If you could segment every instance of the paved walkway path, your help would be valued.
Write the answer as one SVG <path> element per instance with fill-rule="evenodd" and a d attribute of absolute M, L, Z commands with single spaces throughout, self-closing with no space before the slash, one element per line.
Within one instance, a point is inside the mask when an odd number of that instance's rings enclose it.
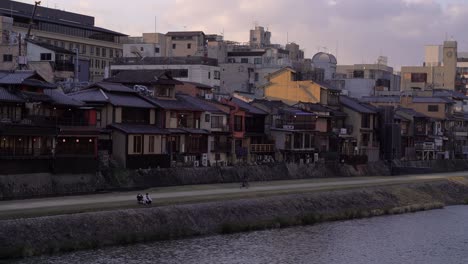
<path fill-rule="evenodd" d="M 251 182 L 249 188 L 240 188 L 240 183 L 222 184 L 200 185 L 154 188 L 142 191 L 143 194 L 149 192 L 154 201 L 165 199 L 167 200 L 184 198 L 187 199 L 206 196 L 212 196 L 239 195 L 253 193 L 266 193 L 304 191 L 308 191 L 334 189 L 359 187 L 365 185 L 383 185 L 427 181 L 442 179 L 453 177 L 468 177 L 468 172 L 456 172 L 452 173 L 444 173 L 424 175 L 414 175 L 374 177 L 337 178 L 292 180 L 284 181 L 256 182 Z M 85 195 L 43 198 L 20 200 L 4 201 L 0 201 L 0 214 L 29 210 L 39 210 L 55 208 L 64 208 L 76 206 L 87 206 L 97 204 L 136 202 L 136 195 L 138 191 L 120 192 Z"/>

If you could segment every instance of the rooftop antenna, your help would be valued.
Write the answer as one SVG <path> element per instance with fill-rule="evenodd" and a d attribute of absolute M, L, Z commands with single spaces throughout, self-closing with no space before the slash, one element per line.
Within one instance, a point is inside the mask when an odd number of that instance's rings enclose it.
<path fill-rule="evenodd" d="M 289 42 L 288 31 L 287 33 L 287 39 L 286 44 L 290 43 Z"/>
<path fill-rule="evenodd" d="M 156 35 L 157 32 L 157 16 L 155 16 L 155 22 L 154 31 Z"/>
<path fill-rule="evenodd" d="M 335 54 L 335 58 L 338 59 L 338 46 L 339 44 L 337 39 L 336 41 L 336 45 Z"/>

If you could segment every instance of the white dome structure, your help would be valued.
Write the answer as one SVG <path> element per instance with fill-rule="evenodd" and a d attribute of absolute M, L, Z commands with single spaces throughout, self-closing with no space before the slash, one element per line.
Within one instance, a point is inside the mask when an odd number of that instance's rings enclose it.
<path fill-rule="evenodd" d="M 313 56 L 312 61 L 314 63 L 331 63 L 336 65 L 337 63 L 336 57 L 334 55 L 327 53 L 322 52 L 318 52 Z"/>
<path fill-rule="evenodd" d="M 312 63 L 316 68 L 320 68 L 324 70 L 324 76 L 325 80 L 330 80 L 334 78 L 335 76 L 336 70 L 337 60 L 335 56 L 329 53 L 321 52 L 317 52 L 312 58 Z"/>

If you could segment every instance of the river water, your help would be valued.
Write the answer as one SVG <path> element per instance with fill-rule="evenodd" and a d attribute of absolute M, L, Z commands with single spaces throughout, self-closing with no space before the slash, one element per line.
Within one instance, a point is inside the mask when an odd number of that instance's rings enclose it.
<path fill-rule="evenodd" d="M 115 263 L 119 264 L 172 263 L 192 263 L 196 264 L 213 263 L 344 263 L 372 264 L 376 263 L 389 264 L 401 263 L 442 264 L 468 264 L 468 206 L 452 206 L 443 209 L 400 215 L 386 216 L 355 220 L 324 223 L 315 225 L 227 235 L 221 235 L 109 248 L 85 251 L 49 256 L 43 256 L 20 260 L 16 263 Z"/>

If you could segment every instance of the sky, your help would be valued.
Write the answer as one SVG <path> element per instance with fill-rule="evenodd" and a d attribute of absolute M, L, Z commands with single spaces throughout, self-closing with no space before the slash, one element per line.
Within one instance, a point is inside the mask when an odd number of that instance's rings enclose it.
<path fill-rule="evenodd" d="M 249 32 L 256 25 L 263 26 L 272 32 L 272 43 L 284 44 L 295 41 L 305 52 L 305 56 L 310 59 L 317 51 L 324 51 L 336 55 L 339 64 L 375 63 L 379 55 L 388 56 L 389 65 L 398 70 L 401 66 L 422 65 L 425 45 L 440 45 L 445 40 L 458 40 L 458 51 L 468 51 L 468 35 L 466 29 L 468 25 L 468 0 L 195 0 L 42 0 L 42 6 L 94 16 L 96 26 L 107 28 L 133 36 L 140 36 L 144 32 L 157 32 L 202 30 L 207 34 L 223 34 L 225 40 L 248 42 Z M 22 2 L 34 4 L 34 0 L 19 0 Z"/>

